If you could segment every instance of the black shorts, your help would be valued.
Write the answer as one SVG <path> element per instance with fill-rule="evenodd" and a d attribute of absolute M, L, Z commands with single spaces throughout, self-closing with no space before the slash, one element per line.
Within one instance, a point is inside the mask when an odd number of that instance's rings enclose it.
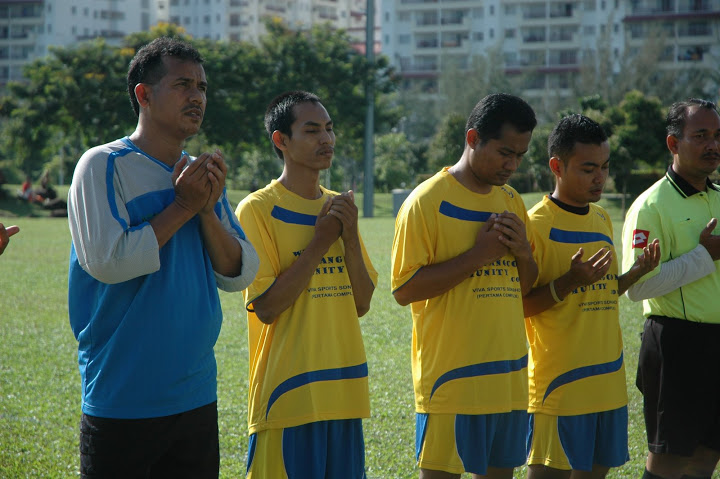
<path fill-rule="evenodd" d="M 171 416 L 143 419 L 111 419 L 82 415 L 80 427 L 81 478 L 170 478 L 217 479 L 219 472 L 219 449 L 217 415 L 217 402 L 189 411 Z"/>
<path fill-rule="evenodd" d="M 636 384 L 644 398 L 644 411 L 649 451 L 655 453 L 691 456 L 699 444 L 720 452 L 720 325 L 702 323 L 657 316 L 652 316 L 646 320 L 640 349 Z"/>

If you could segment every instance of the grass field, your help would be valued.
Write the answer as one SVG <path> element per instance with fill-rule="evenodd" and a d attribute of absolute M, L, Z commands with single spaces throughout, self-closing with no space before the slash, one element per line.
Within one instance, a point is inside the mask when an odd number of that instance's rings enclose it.
<path fill-rule="evenodd" d="M 78 425 L 80 414 L 80 378 L 77 368 L 76 342 L 69 327 L 67 311 L 67 268 L 70 238 L 66 219 L 48 218 L 41 210 L 22 210 L 12 199 L 0 203 L 0 223 L 20 225 L 21 230 L 0 259 L 0 478 L 62 478 L 78 476 Z M 364 422 L 368 478 L 403 478 L 418 477 L 414 461 L 414 417 L 410 362 L 411 323 L 409 309 L 398 306 L 391 295 L 389 286 L 390 254 L 393 230 L 392 203 L 389 195 L 376 194 L 375 218 L 360 219 L 360 228 L 380 278 L 370 312 L 361 320 L 369 363 L 372 418 Z M 220 293 L 226 320 L 216 347 L 219 373 L 219 403 L 221 452 L 221 478 L 244 478 L 247 443 L 246 413 L 248 357 L 246 327 L 241 295 Z M 638 478 L 642 475 L 645 452 L 645 440 L 640 397 L 633 383 L 642 320 L 639 306 L 622 297 L 620 301 L 630 404 L 630 463 L 610 473 L 610 478 L 631 477 Z M 621 213 L 614 202 L 602 200 L 614 220 L 616 246 L 620 245 Z M 532 194 L 525 197 L 527 205 L 533 205 L 542 195 Z M 243 196 L 244 192 L 231 192 L 230 198 L 235 205 Z M 525 470 L 518 470 L 516 477 L 525 477 Z M 10 217 L 18 213 L 38 216 Z"/>

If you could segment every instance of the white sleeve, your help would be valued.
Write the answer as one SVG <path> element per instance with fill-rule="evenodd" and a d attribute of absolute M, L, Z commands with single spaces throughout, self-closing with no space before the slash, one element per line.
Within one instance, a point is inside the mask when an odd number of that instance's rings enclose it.
<path fill-rule="evenodd" d="M 130 218 L 122 196 L 121 185 L 115 174 L 108 176 L 108 156 L 113 150 L 104 146 L 91 149 L 83 155 L 77 164 L 68 196 L 68 217 L 71 236 L 77 258 L 82 269 L 99 281 L 110 284 L 120 283 L 144 275 L 154 273 L 160 269 L 159 245 L 153 229 L 147 221 L 138 225 L 130 225 Z"/>
<path fill-rule="evenodd" d="M 626 292 L 627 297 L 633 301 L 638 301 L 665 295 L 679 288 L 715 272 L 715 264 L 711 256 L 701 244 L 691 251 L 660 265 L 660 270 L 658 274 L 640 283 L 633 284 Z"/>

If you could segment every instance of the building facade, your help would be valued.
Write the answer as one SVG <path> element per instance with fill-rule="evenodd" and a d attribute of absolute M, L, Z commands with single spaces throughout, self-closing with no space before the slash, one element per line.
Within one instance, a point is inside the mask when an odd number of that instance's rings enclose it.
<path fill-rule="evenodd" d="M 437 0 L 384 0 L 382 10 L 382 50 L 401 73 L 407 84 L 414 83 L 429 91 L 436 87 L 439 73 L 451 65 L 465 69 L 472 65 L 474 56 L 487 55 L 493 50 L 498 51 L 505 73 L 511 75 L 523 75 L 526 94 L 540 96 L 551 90 L 557 94 L 570 96 L 573 83 L 583 67 L 602 61 L 610 63 L 607 67 L 617 73 L 623 55 L 639 52 L 644 42 L 660 39 L 665 43 L 665 53 L 661 60 L 663 68 L 682 68 L 692 64 L 696 66 L 709 66 L 720 57 L 720 0 Z"/>
<path fill-rule="evenodd" d="M 345 29 L 354 41 L 354 46 L 361 51 L 365 50 L 366 0 L 71 0 L 0 0 L 0 89 L 10 80 L 22 80 L 22 67 L 33 60 L 47 55 L 51 46 L 67 46 L 102 36 L 109 44 L 117 44 L 128 34 L 147 30 L 160 22 L 168 22 L 183 27 L 192 37 L 228 41 L 244 41 L 257 42 L 265 32 L 264 21 L 269 18 L 279 19 L 293 29 L 305 29 L 315 24 L 329 22 L 333 27 Z M 380 52 L 379 8 L 375 8 L 376 15 L 375 32 L 375 52 Z"/>

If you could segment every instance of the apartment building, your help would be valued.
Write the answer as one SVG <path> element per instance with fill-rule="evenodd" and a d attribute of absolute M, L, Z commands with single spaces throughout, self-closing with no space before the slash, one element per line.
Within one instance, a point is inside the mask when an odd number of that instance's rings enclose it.
<path fill-rule="evenodd" d="M 551 90 L 558 95 L 569 95 L 575 79 L 583 66 L 598 61 L 610 61 L 612 70 L 617 72 L 623 54 L 638 52 L 644 42 L 655 39 L 659 28 L 666 33 L 660 37 L 666 44 L 666 53 L 661 63 L 664 67 L 681 68 L 685 62 L 710 65 L 712 55 L 720 54 L 720 0 L 418 0 L 384 0 L 382 14 L 382 50 L 401 73 L 407 84 L 418 84 L 427 91 L 435 90 L 440 72 L 451 65 L 462 69 L 472 65 L 473 56 L 488 54 L 492 49 L 499 49 L 506 75 L 522 75 L 526 94 L 540 96 Z M 601 48 L 607 53 L 601 57 L 598 53 Z"/>
<path fill-rule="evenodd" d="M 220 40 L 257 42 L 265 33 L 265 20 L 270 19 L 280 20 L 293 29 L 300 30 L 307 29 L 316 24 L 329 23 L 336 28 L 346 30 L 362 50 L 365 46 L 366 0 L 169 0 L 167 21 L 183 27 L 191 34 L 196 37 Z M 378 48 L 380 31 L 377 23 Z"/>
<path fill-rule="evenodd" d="M 126 34 L 146 30 L 159 20 L 158 16 L 168 0 L 0 0 L 0 88 L 9 81 L 22 79 L 22 69 L 25 64 L 37 58 L 47 55 L 50 46 L 68 46 L 84 40 L 100 37 L 104 38 L 110 43 L 119 42 Z"/>
<path fill-rule="evenodd" d="M 119 43 L 124 36 L 148 29 L 159 22 L 169 22 L 181 26 L 193 37 L 217 40 L 257 42 L 265 32 L 264 19 L 277 18 L 294 29 L 305 29 L 315 24 L 328 22 L 336 28 L 345 29 L 354 40 L 354 46 L 361 52 L 365 51 L 367 0 L 58 0 L 0 0 L 0 89 L 9 81 L 22 79 L 22 67 L 31 60 L 47 55 L 50 46 L 68 46 L 86 40 L 102 37 L 112 44 Z M 375 52 L 380 52 L 379 10 L 375 7 Z"/>

